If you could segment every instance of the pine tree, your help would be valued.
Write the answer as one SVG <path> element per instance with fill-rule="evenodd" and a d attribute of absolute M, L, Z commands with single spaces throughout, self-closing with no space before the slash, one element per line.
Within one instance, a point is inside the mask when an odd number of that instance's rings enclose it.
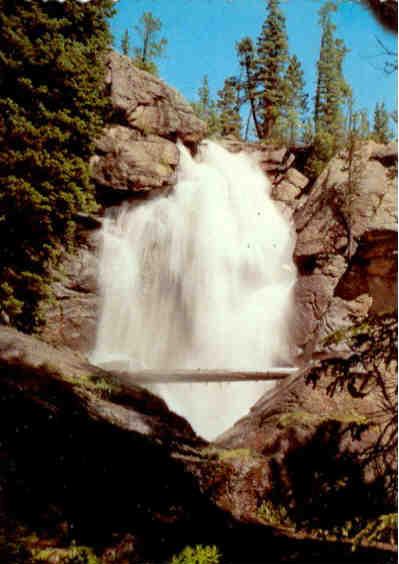
<path fill-rule="evenodd" d="M 374 116 L 374 121 L 373 128 L 372 137 L 376 142 L 381 143 L 389 143 L 393 136 L 389 126 L 389 114 L 386 109 L 384 102 L 380 103 L 382 104 L 377 103 L 375 107 Z"/>
<path fill-rule="evenodd" d="M 194 102 L 192 105 L 194 110 L 198 117 L 206 123 L 208 128 L 208 135 L 220 134 L 220 123 L 216 103 L 211 98 L 208 75 L 203 76 L 202 84 L 198 90 L 198 102 Z"/>
<path fill-rule="evenodd" d="M 237 89 L 237 83 L 234 77 L 225 79 L 223 88 L 218 93 L 217 108 L 219 112 L 219 131 L 222 136 L 232 135 L 240 139 L 241 125 L 241 119 L 239 111 L 239 103 Z"/>
<path fill-rule="evenodd" d="M 314 124 L 313 119 L 309 118 L 305 121 L 303 130 L 302 139 L 303 143 L 308 146 L 313 145 L 314 139 Z"/>
<path fill-rule="evenodd" d="M 257 42 L 256 71 L 256 80 L 260 87 L 258 100 L 262 139 L 266 139 L 271 136 L 273 128 L 283 109 L 287 92 L 285 77 L 285 71 L 288 60 L 288 43 L 286 29 L 285 18 L 279 6 L 279 0 L 267 0 L 268 13 Z"/>
<path fill-rule="evenodd" d="M 360 137 L 364 140 L 367 140 L 370 136 L 370 126 L 368 114 L 367 110 L 361 110 L 359 114 L 359 133 Z"/>
<path fill-rule="evenodd" d="M 155 60 L 163 55 L 167 45 L 167 41 L 164 37 L 158 38 L 159 33 L 161 32 L 162 26 L 161 20 L 153 16 L 151 12 L 145 12 L 141 17 L 139 24 L 135 26 L 135 30 L 140 40 L 140 44 L 135 46 L 133 49 L 134 55 L 133 61 L 136 66 L 141 69 L 156 75 L 158 71 Z"/>
<path fill-rule="evenodd" d="M 333 2 L 327 2 L 320 10 L 320 22 L 322 30 L 320 53 L 317 65 L 318 70 L 314 112 L 315 134 L 313 150 L 307 166 L 307 174 L 311 177 L 317 176 L 332 157 L 345 141 L 345 131 L 342 107 L 345 100 L 350 94 L 350 90 L 344 78 L 342 67 L 347 50 L 342 40 L 334 38 L 335 27 L 331 18 L 331 13 L 337 9 Z"/>
<path fill-rule="evenodd" d="M 126 29 L 122 37 L 121 42 L 121 50 L 123 55 L 128 56 L 129 56 L 130 52 L 130 39 L 128 30 Z"/>
<path fill-rule="evenodd" d="M 111 43 L 106 20 L 112 13 L 112 0 L 100 0 L 83 4 L 74 0 L 58 2 L 0 0 L 0 186 L 0 311 L 17 327 L 31 331 L 39 322 L 40 301 L 48 295 L 49 271 L 56 261 L 61 244 L 71 247 L 75 240 L 75 214 L 94 210 L 95 204 L 88 163 L 94 149 L 94 141 L 102 129 L 107 100 L 104 91 L 105 53 Z"/>
<path fill-rule="evenodd" d="M 258 99 L 257 90 L 256 67 L 256 58 L 255 49 L 251 38 L 246 37 L 236 44 L 236 49 L 241 70 L 241 75 L 239 82 L 243 95 L 240 100 L 240 106 L 248 102 L 250 106 L 251 114 L 257 137 L 260 139 L 262 138 L 262 133 L 260 121 L 260 116 L 258 116 Z M 248 119 L 247 129 L 248 129 L 249 123 Z"/>
<path fill-rule="evenodd" d="M 294 55 L 290 58 L 285 77 L 286 89 L 285 108 L 283 108 L 284 116 L 288 131 L 287 140 L 289 144 L 294 145 L 298 139 L 298 133 L 303 119 L 303 115 L 307 110 L 307 95 L 304 91 L 305 86 L 304 75 L 300 62 L 297 57 Z"/>

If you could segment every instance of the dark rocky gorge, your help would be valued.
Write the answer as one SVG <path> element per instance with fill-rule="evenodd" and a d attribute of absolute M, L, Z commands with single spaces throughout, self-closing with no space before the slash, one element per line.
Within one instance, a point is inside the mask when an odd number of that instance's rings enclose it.
<path fill-rule="evenodd" d="M 105 371 L 90 365 L 86 357 L 94 343 L 100 299 L 96 283 L 98 238 L 101 216 L 81 219 L 81 247 L 75 256 L 66 255 L 54 286 L 56 301 L 46 315 L 46 323 L 39 337 L 26 336 L 6 326 L 0 327 L 0 562 L 165 562 L 186 545 L 218 545 L 225 562 L 394 562 L 393 531 L 390 516 L 395 510 L 395 461 L 396 365 L 390 354 L 372 357 L 374 343 L 392 344 L 392 316 L 396 314 L 396 147 L 366 143 L 359 154 L 361 172 L 350 186 L 346 154 L 339 154 L 313 184 L 304 176 L 294 150 L 223 140 L 229 150 L 254 152 L 273 185 L 273 196 L 298 229 L 295 256 L 299 274 L 296 292 L 295 340 L 304 370 L 280 384 L 258 401 L 249 414 L 211 444 L 198 437 L 184 419 L 171 412 L 163 401 L 132 382 L 125 374 Z M 111 55 L 107 80 L 113 107 L 112 119 L 98 142 L 92 168 L 102 212 L 125 201 L 139 202 L 173 189 L 178 161 L 178 138 L 193 150 L 206 134 L 205 127 L 181 96 L 156 78 L 134 68 L 127 58 Z M 376 326 L 374 342 L 362 339 L 368 326 Z"/>

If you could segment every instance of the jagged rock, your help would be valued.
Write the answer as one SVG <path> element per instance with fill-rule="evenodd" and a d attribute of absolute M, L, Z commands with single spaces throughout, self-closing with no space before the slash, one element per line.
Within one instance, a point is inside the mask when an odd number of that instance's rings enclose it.
<path fill-rule="evenodd" d="M 297 301 L 297 342 L 309 350 L 326 337 L 327 327 L 337 326 L 344 321 L 354 304 L 348 303 L 348 312 L 344 314 L 341 299 L 355 300 L 364 293 L 371 297 L 369 312 L 384 313 L 395 310 L 397 217 L 396 202 L 396 167 L 391 165 L 394 152 L 393 146 L 378 145 L 368 141 L 357 155 L 351 182 L 348 174 L 349 168 L 346 155 L 342 153 L 332 160 L 310 190 L 305 204 L 295 214 L 294 218 L 298 234 L 295 255 L 300 275 L 296 291 Z M 329 319 L 328 323 L 321 323 L 325 315 Z M 342 316 L 333 318 L 340 311 Z M 383 166 L 383 161 L 391 166 Z"/>
<path fill-rule="evenodd" d="M 384 314 L 397 310 L 397 236 L 394 230 L 380 230 L 367 231 L 359 241 L 358 248 L 351 261 L 348 268 L 336 287 L 335 295 L 346 300 L 354 300 L 363 292 L 372 298 L 369 309 L 370 313 Z"/>
<path fill-rule="evenodd" d="M 374 145 L 371 149 L 370 158 L 375 159 L 381 162 L 385 166 L 393 166 L 397 163 L 398 153 L 398 148 L 397 143 L 394 141 L 386 145 Z"/>
<path fill-rule="evenodd" d="M 163 81 L 152 75 L 136 68 L 128 57 L 112 52 L 109 57 L 107 83 L 110 89 L 111 101 L 114 112 L 125 126 L 127 124 L 132 128 L 140 131 L 145 135 L 153 134 L 176 141 L 179 137 L 186 145 L 200 142 L 206 134 L 206 125 L 196 117 L 191 107 L 178 91 L 166 85 Z"/>
<path fill-rule="evenodd" d="M 161 137 L 154 135 L 143 137 L 136 131 L 120 125 L 107 127 L 97 145 L 98 149 L 101 153 L 93 157 L 91 164 L 92 174 L 98 184 L 110 187 L 116 190 L 132 192 L 139 191 L 147 191 L 173 185 L 176 179 L 175 172 L 179 158 L 178 151 L 175 143 Z"/>
<path fill-rule="evenodd" d="M 380 504 L 393 507 L 396 503 L 393 482 L 386 490 L 380 489 L 384 476 L 394 481 L 396 469 L 395 454 L 395 417 L 396 394 L 395 387 L 395 366 L 391 372 L 385 372 L 383 384 L 373 379 L 374 369 L 369 369 L 372 382 L 364 396 L 354 397 L 346 386 L 336 388 L 333 394 L 326 388 L 334 380 L 331 376 L 336 359 L 332 358 L 310 369 L 306 375 L 312 382 L 314 374 L 319 382 L 316 388 L 306 384 L 303 374 L 279 385 L 271 392 L 260 399 L 247 416 L 238 422 L 218 439 L 216 444 L 219 448 L 234 449 L 237 454 L 235 473 L 228 485 L 224 484 L 214 495 L 221 494 L 220 502 L 242 518 L 260 515 L 261 499 L 270 504 L 271 511 L 278 520 L 278 508 L 289 508 L 300 520 L 311 521 L 317 515 L 326 515 L 331 512 L 344 520 L 355 511 L 374 512 Z M 223 491 L 229 491 L 229 497 L 223 497 Z M 388 447 L 388 435 L 391 439 Z"/>
<path fill-rule="evenodd" d="M 297 170 L 294 168 L 290 168 L 287 170 L 286 177 L 286 181 L 290 183 L 300 189 L 301 191 L 305 189 L 309 183 L 309 179 Z"/>
<path fill-rule="evenodd" d="M 102 136 L 97 142 L 97 151 L 91 162 L 93 177 L 103 195 L 104 190 L 121 192 L 128 196 L 131 192 L 155 190 L 173 185 L 175 181 L 175 172 L 178 162 L 177 140 L 181 139 L 187 146 L 194 147 L 203 139 L 206 133 L 206 125 L 196 117 L 191 107 L 178 92 L 168 86 L 158 78 L 135 67 L 129 58 L 113 52 L 109 56 L 107 77 L 106 81 L 110 94 L 112 109 L 111 119 Z"/>
<path fill-rule="evenodd" d="M 293 202 L 301 193 L 301 189 L 286 180 L 283 180 L 273 188 L 272 196 L 273 194 L 273 199 L 287 203 Z"/>
<path fill-rule="evenodd" d="M 65 254 L 53 284 L 54 300 L 46 308 L 44 316 L 45 322 L 41 332 L 41 337 L 50 344 L 67 346 L 74 350 L 88 354 L 94 347 L 100 304 L 100 298 L 97 285 L 98 271 L 98 230 L 84 232 L 84 237 L 76 254 Z"/>
<path fill-rule="evenodd" d="M 297 170 L 287 163 L 288 168 L 283 178 L 278 183 L 273 186 L 272 195 L 273 199 L 284 204 L 286 210 L 289 210 L 289 216 L 305 204 L 307 197 L 305 193 L 305 190 L 309 183 L 309 179 Z"/>

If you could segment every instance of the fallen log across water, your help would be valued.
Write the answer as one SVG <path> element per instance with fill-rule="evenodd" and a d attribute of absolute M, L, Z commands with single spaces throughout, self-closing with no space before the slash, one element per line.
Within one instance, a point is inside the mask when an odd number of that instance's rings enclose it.
<path fill-rule="evenodd" d="M 133 383 L 142 384 L 165 383 L 223 383 L 240 382 L 271 381 L 282 380 L 295 375 L 299 375 L 300 369 L 293 367 L 278 367 L 263 372 L 253 371 L 237 371 L 215 370 L 182 370 L 166 371 L 144 370 L 137 372 L 128 372 L 122 371 L 124 379 L 128 378 Z M 108 370 L 108 365 L 102 364 L 102 368 Z M 118 371 L 111 368 L 112 372 L 118 374 Z"/>

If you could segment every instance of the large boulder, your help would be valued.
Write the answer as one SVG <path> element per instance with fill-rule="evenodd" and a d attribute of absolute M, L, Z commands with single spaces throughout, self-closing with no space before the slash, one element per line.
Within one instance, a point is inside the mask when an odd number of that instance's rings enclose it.
<path fill-rule="evenodd" d="M 343 152 L 332 160 L 310 190 L 306 203 L 294 215 L 298 235 L 295 256 L 299 271 L 299 278 L 297 286 L 297 342 L 306 349 L 308 354 L 318 346 L 322 346 L 323 339 L 343 325 L 362 319 L 369 313 L 388 313 L 396 310 L 396 255 L 397 241 L 396 178 L 396 148 L 394 144 L 388 146 L 380 145 L 370 141 L 362 146 L 351 165 L 348 164 L 348 155 Z"/>
<path fill-rule="evenodd" d="M 106 82 L 109 90 L 112 109 L 111 118 L 97 144 L 96 154 L 92 159 L 92 175 L 100 190 L 100 197 L 105 198 L 109 192 L 122 192 L 123 197 L 135 192 L 163 189 L 174 184 L 176 167 L 178 163 L 178 151 L 175 143 L 179 140 L 193 148 L 205 137 L 206 125 L 196 117 L 191 107 L 180 94 L 157 77 L 136 68 L 128 57 L 112 52 L 109 56 Z"/>

